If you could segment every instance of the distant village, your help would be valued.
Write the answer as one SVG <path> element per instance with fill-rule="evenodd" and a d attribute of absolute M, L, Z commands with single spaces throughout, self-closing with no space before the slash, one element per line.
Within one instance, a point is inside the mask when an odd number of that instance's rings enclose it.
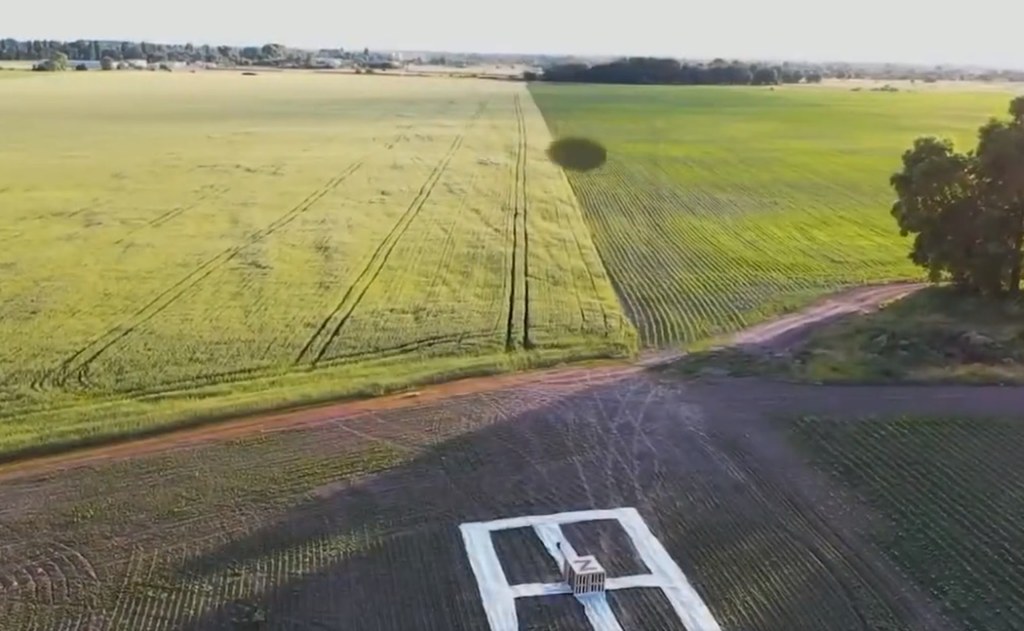
<path fill-rule="evenodd" d="M 410 63 L 417 63 L 421 60 L 412 60 L 406 61 L 401 53 L 367 51 L 363 53 L 344 53 L 340 55 L 335 51 L 320 51 L 316 54 L 308 53 L 286 56 L 279 58 L 258 58 L 254 59 L 223 57 L 211 61 L 201 60 L 152 60 L 146 57 L 118 59 L 104 64 L 104 60 L 69 60 L 70 64 L 76 68 L 82 65 L 87 69 L 128 70 L 184 70 L 192 68 L 214 69 L 223 67 L 258 66 L 271 68 L 320 69 L 373 69 L 380 70 L 399 69 Z"/>
<path fill-rule="evenodd" d="M 268 68 L 347 69 L 358 71 L 399 69 L 411 65 L 438 65 L 458 68 L 484 64 L 513 64 L 540 65 L 544 58 L 535 56 L 383 51 L 337 48 L 310 50 L 294 48 L 275 43 L 244 47 L 180 44 L 156 44 L 145 42 L 83 40 L 68 42 L 45 40 L 28 40 L 0 39 L 0 61 L 33 62 L 41 70 L 51 70 L 57 58 L 64 69 L 93 70 L 171 70 L 255 66 Z"/>
<path fill-rule="evenodd" d="M 531 80 L 575 81 L 623 83 L 740 84 L 762 84 L 814 82 L 824 79 L 859 79 L 919 81 L 1024 81 L 1024 71 L 977 67 L 929 66 L 890 63 L 790 62 L 769 60 L 677 59 L 638 57 L 582 57 L 563 55 L 451 53 L 334 48 L 311 50 L 270 43 L 259 46 L 225 46 L 94 40 L 61 41 L 0 39 L 0 66 L 6 61 L 29 63 L 37 70 L 163 70 L 167 71 L 245 67 L 249 66 L 280 69 L 296 68 L 328 70 L 336 69 L 359 73 L 404 69 L 412 71 L 428 66 L 457 69 L 485 67 L 500 68 L 502 76 Z M 759 68 L 765 76 L 757 77 Z"/>

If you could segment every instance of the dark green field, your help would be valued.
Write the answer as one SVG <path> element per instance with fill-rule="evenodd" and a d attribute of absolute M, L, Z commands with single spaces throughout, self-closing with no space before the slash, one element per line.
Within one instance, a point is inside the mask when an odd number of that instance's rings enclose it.
<path fill-rule="evenodd" d="M 1006 110 L 1006 94 L 953 92 L 877 93 L 830 89 L 693 88 L 532 84 L 531 92 L 555 137 L 584 137 L 605 145 L 609 162 L 595 171 L 568 174 L 603 261 L 627 311 L 647 346 L 660 346 L 696 340 L 757 322 L 831 289 L 868 282 L 922 277 L 906 258 L 907 247 L 889 213 L 893 195 L 887 179 L 899 167 L 899 157 L 917 135 L 935 134 L 967 141 L 983 121 Z"/>
<path fill-rule="evenodd" d="M 1024 424 L 1019 419 L 987 420 L 904 418 L 854 423 L 807 418 L 797 422 L 793 433 L 813 464 L 867 502 L 874 514 L 870 537 L 911 579 L 927 589 L 952 617 L 963 622 L 966 629 L 981 631 L 1009 631 L 1024 628 L 1024 473 L 1021 455 L 1024 451 Z"/>

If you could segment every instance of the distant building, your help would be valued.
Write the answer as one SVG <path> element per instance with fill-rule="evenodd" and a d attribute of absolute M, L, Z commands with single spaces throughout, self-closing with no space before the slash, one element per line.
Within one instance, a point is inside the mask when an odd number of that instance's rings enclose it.
<path fill-rule="evenodd" d="M 97 70 L 101 68 L 101 62 L 97 60 L 69 60 L 69 66 L 73 67 L 77 67 L 83 65 L 90 70 Z"/>
<path fill-rule="evenodd" d="M 173 70 L 181 70 L 186 69 L 188 65 L 186 62 L 174 61 L 163 61 L 159 62 L 151 62 L 147 63 L 146 68 L 152 70 L 160 69 Z"/>
<path fill-rule="evenodd" d="M 389 68 L 400 68 L 403 64 L 403 59 L 402 54 L 394 52 L 387 53 L 371 51 L 364 51 L 364 53 L 357 56 L 357 61 L 370 67 Z"/>
<path fill-rule="evenodd" d="M 333 69 L 342 67 L 342 60 L 338 58 L 328 57 L 317 57 L 312 60 L 312 66 L 315 68 Z"/>

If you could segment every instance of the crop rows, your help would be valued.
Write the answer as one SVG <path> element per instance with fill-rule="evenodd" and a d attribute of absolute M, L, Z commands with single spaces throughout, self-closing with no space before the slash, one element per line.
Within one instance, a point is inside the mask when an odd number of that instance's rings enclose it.
<path fill-rule="evenodd" d="M 966 629 L 993 631 L 1018 629 L 1024 626 L 1024 549 L 1024 479 L 1019 466 L 1019 455 L 1024 445 L 1024 427 L 1017 421 L 938 420 L 909 418 L 854 423 L 808 418 L 796 422 L 795 437 L 817 464 L 868 503 L 878 519 L 872 534 L 875 543 L 917 583 L 931 592 L 953 618 L 959 620 Z"/>
<path fill-rule="evenodd" d="M 522 85 L 440 81 L 363 83 L 361 79 L 281 75 L 245 103 L 251 119 L 223 119 L 241 97 L 215 83 L 194 86 L 220 107 L 200 107 L 168 86 L 147 83 L 155 110 L 130 123 L 154 153 L 140 159 L 134 146 L 109 145 L 103 161 L 63 167 L 70 190 L 61 202 L 14 197 L 11 217 L 21 238 L 0 256 L 0 267 L 19 269 L 0 306 L 0 336 L 13 341 L 0 361 L 0 455 L 47 444 L 131 432 L 147 426 L 358 393 L 371 393 L 450 375 L 508 369 L 536 362 L 627 353 L 636 335 L 619 307 L 566 179 L 543 155 L 548 130 Z M 34 146 L 47 128 L 35 126 L 32 89 L 4 109 L 4 120 L 25 119 L 19 138 Z M 104 102 L 133 89 L 128 77 L 96 89 Z M 0 171 L 0 190 L 9 174 L 26 178 L 25 190 L 33 190 L 29 171 Z M 50 152 L 24 158 L 42 169 Z M 178 121 L 172 131 L 161 126 L 168 117 Z M 78 134 L 97 132 L 97 126 L 82 125 Z"/>
<path fill-rule="evenodd" d="M 520 97 L 516 94 L 514 102 L 517 133 L 517 139 L 508 205 L 511 209 L 512 239 L 509 290 L 509 301 L 505 340 L 506 351 L 512 351 L 521 343 L 523 347 L 529 348 L 529 309 L 530 305 L 529 288 L 529 243 L 527 215 L 528 203 L 526 192 L 526 176 L 527 138 Z M 521 340 L 517 339 L 516 333 L 517 291 L 519 283 L 523 285 L 519 292 L 522 300 L 522 321 Z"/>
<path fill-rule="evenodd" d="M 0 492 L 0 524 L 11 523 L 18 550 L 38 549 L 39 556 L 0 566 L 0 576 L 16 568 L 44 567 L 62 551 L 42 544 L 59 532 L 95 567 L 98 587 L 71 593 L 62 608 L 93 604 L 94 626 L 70 625 L 67 629 L 215 629 L 266 623 L 271 628 L 351 627 L 371 631 L 411 629 L 477 630 L 485 628 L 482 606 L 458 527 L 461 522 L 589 507 L 636 506 L 726 630 L 815 631 L 825 628 L 905 628 L 892 596 L 777 483 L 696 424 L 676 393 L 642 379 L 588 386 L 541 382 L 526 388 L 469 396 L 446 402 L 341 419 L 329 425 L 182 450 L 3 486 Z M 596 555 L 614 576 L 644 570 L 620 528 L 607 521 L 564 527 L 573 546 Z M 532 531 L 498 533 L 493 537 L 504 569 L 514 581 L 555 580 L 558 572 Z M 682 629 L 659 591 L 644 589 L 611 594 L 608 601 L 627 629 Z M 518 602 L 521 621 L 543 628 L 579 631 L 582 611 L 575 599 L 563 598 Z M 38 593 L 0 593 L 0 611 L 37 603 Z M 43 618 L 36 618 L 37 629 L 59 628 Z"/>
<path fill-rule="evenodd" d="M 91 365 L 124 338 L 130 336 L 134 331 L 159 314 L 248 248 L 271 236 L 310 209 L 360 168 L 362 164 L 358 161 L 346 167 L 337 177 L 330 180 L 266 227 L 248 236 L 242 243 L 228 248 L 202 263 L 140 307 L 126 320 L 109 329 L 69 355 L 56 369 L 44 375 L 40 381 L 32 385 L 38 388 L 46 388 L 51 382 L 54 387 L 62 388 L 67 386 L 71 375 L 82 386 L 87 388 L 89 384 L 87 376 Z"/>
<path fill-rule="evenodd" d="M 314 366 L 323 359 L 326 352 L 382 270 L 391 254 L 420 212 L 440 179 L 444 174 L 456 152 L 460 149 L 465 136 L 460 133 L 453 140 L 449 148 L 428 176 L 407 208 L 391 230 L 373 252 L 368 263 L 345 292 L 341 300 L 324 320 L 299 353 L 296 363 L 301 363 L 306 357 L 307 353 L 315 353 L 310 362 Z M 483 102 L 467 126 L 467 131 L 472 130 L 472 124 L 483 113 L 487 102 Z M 329 331 L 324 342 L 320 343 L 319 339 L 325 331 Z"/>
<path fill-rule="evenodd" d="M 886 103 L 884 116 L 850 95 L 835 91 L 781 91 L 534 85 L 530 89 L 555 136 L 586 137 L 607 147 L 608 162 L 593 172 L 569 172 L 569 180 L 577 195 L 607 271 L 644 344 L 657 347 L 683 343 L 742 328 L 833 289 L 868 282 L 921 276 L 906 259 L 907 243 L 900 239 L 888 213 L 891 203 L 887 180 L 893 163 L 909 141 L 908 120 L 930 134 L 937 123 L 955 131 L 962 125 L 961 108 L 974 108 L 984 117 L 990 101 L 976 95 L 900 96 Z"/>

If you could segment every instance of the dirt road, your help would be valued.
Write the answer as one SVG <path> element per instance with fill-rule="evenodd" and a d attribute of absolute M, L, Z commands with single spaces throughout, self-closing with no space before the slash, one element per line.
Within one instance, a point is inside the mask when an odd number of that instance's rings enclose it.
<path fill-rule="evenodd" d="M 567 393 L 619 378 L 674 361 L 682 356 L 680 351 L 668 350 L 645 353 L 634 363 L 616 362 L 584 367 L 576 366 L 497 376 L 464 379 L 411 392 L 359 401 L 353 401 L 258 415 L 102 446 L 94 447 L 0 465 L 0 482 L 18 477 L 91 464 L 104 460 L 129 458 L 171 449 L 183 448 L 205 442 L 238 438 L 242 436 L 308 427 L 379 411 L 420 407 L 443 400 L 486 392 L 529 387 L 540 383 L 564 387 Z M 924 286 L 920 283 L 898 283 L 889 285 L 861 287 L 837 293 L 801 311 L 752 328 L 735 336 L 732 343 L 777 349 L 792 346 L 815 328 L 843 315 L 876 309 L 881 305 L 900 298 Z"/>
<path fill-rule="evenodd" d="M 237 603 L 252 603 L 305 629 L 325 619 L 324 627 L 483 629 L 457 526 L 464 522 L 582 508 L 632 506 L 641 511 L 675 558 L 684 559 L 726 628 L 778 630 L 905 628 L 917 631 L 958 631 L 964 627 L 872 541 L 873 509 L 813 467 L 788 439 L 785 422 L 810 414 L 849 420 L 903 416 L 1013 417 L 1024 405 L 1024 387 L 816 386 L 731 378 L 687 381 L 644 367 L 679 355 L 660 352 L 633 364 L 603 364 L 459 381 L 414 393 L 239 419 L 229 423 L 22 463 L 0 471 L 0 535 L 6 547 L 0 561 L 0 616 L 30 615 L 16 607 L 48 599 L 78 610 L 101 589 L 120 589 L 110 608 L 95 613 L 95 624 L 52 628 L 220 629 L 245 616 Z M 858 290 L 813 307 L 800 317 L 804 331 L 831 317 L 839 303 L 867 309 L 908 289 Z M 759 336 L 761 345 L 794 339 L 794 328 L 783 325 Z M 530 548 L 506 539 L 507 556 L 530 568 Z M 732 594 L 756 594 L 784 580 L 791 581 L 764 603 Z M 602 558 L 624 563 L 610 535 Z M 658 604 L 648 602 L 626 608 L 655 615 Z M 638 621 L 628 628 L 679 628 Z M 273 436 L 246 441 L 225 440 L 274 432 Z M 538 627 L 557 615 L 540 612 Z M 70 614 L 55 607 L 61 622 Z M 164 581 L 154 590 L 153 575 Z"/>
<path fill-rule="evenodd" d="M 895 283 L 885 285 L 860 287 L 833 295 L 803 310 L 751 328 L 736 335 L 731 342 L 735 345 L 759 347 L 775 351 L 787 349 L 803 341 L 814 329 L 841 317 L 856 313 L 869 313 L 888 303 L 902 298 L 926 286 L 924 283 Z"/>

